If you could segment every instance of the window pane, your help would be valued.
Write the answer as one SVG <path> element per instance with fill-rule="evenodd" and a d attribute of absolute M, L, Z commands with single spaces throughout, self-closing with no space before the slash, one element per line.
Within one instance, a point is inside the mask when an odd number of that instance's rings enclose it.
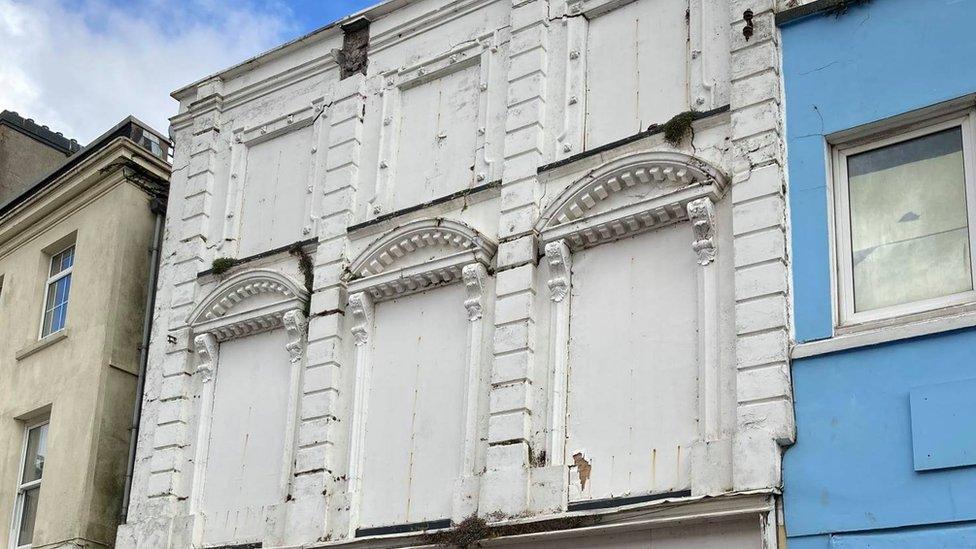
<path fill-rule="evenodd" d="M 73 246 L 63 252 L 62 265 L 62 270 L 66 269 L 72 266 L 73 264 L 74 250 Z"/>
<path fill-rule="evenodd" d="M 52 311 L 51 328 L 51 333 L 59 331 L 63 329 L 65 324 L 65 320 L 66 306 L 62 305 L 56 308 Z"/>
<path fill-rule="evenodd" d="M 46 440 L 48 428 L 48 423 L 29 430 L 25 456 L 24 469 L 22 477 L 22 483 L 28 483 L 39 479 L 42 477 L 44 462 L 46 455 Z"/>
<path fill-rule="evenodd" d="M 42 329 L 42 338 L 52 333 L 51 327 L 51 323 L 53 319 L 53 310 L 47 310 L 44 315 Z"/>
<path fill-rule="evenodd" d="M 45 312 L 43 321 L 42 336 L 49 335 L 53 331 L 52 327 L 53 313 L 56 306 L 56 284 L 53 283 L 48 285 L 47 294 L 45 304 Z"/>
<path fill-rule="evenodd" d="M 23 505 L 21 513 L 19 533 L 17 539 L 17 546 L 31 544 L 33 537 L 34 525 L 36 517 L 39 492 L 39 486 L 28 490 L 23 493 Z"/>
<path fill-rule="evenodd" d="M 68 294 L 70 287 L 71 276 L 70 274 L 60 279 L 54 283 L 57 288 L 55 305 L 59 306 L 67 302 L 68 298 Z"/>
<path fill-rule="evenodd" d="M 53 256 L 51 262 L 51 266 L 49 276 L 53 276 L 72 266 L 73 262 L 74 248 L 73 246 Z"/>
<path fill-rule="evenodd" d="M 848 157 L 848 167 L 855 311 L 859 312 L 963 292 L 973 288 L 970 254 L 961 128 L 955 128 Z"/>
<path fill-rule="evenodd" d="M 49 276 L 53 276 L 62 271 L 61 262 L 63 255 L 59 253 L 53 256 L 51 260 L 51 266 Z"/>
<path fill-rule="evenodd" d="M 71 273 L 49 284 L 46 303 L 46 308 L 43 323 L 42 337 L 63 329 L 65 325 L 66 315 L 71 283 Z"/>

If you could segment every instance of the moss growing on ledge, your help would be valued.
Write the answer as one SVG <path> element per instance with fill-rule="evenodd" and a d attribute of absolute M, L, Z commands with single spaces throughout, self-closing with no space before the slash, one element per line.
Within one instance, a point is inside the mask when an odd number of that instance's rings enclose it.
<path fill-rule="evenodd" d="M 214 259 L 211 266 L 211 270 L 213 274 L 218 276 L 224 273 L 234 266 L 238 261 L 232 258 L 221 257 Z"/>
<path fill-rule="evenodd" d="M 434 533 L 424 534 L 421 539 L 423 543 L 431 545 L 439 545 L 464 549 L 477 544 L 481 540 L 563 530 L 568 530 L 595 525 L 601 523 L 602 517 L 596 516 L 578 516 L 521 523 L 498 525 L 492 526 L 479 516 L 472 515 L 447 530 Z"/>
<path fill-rule="evenodd" d="M 698 111 L 690 110 L 677 114 L 661 126 L 663 131 L 665 141 L 672 146 L 677 147 L 680 145 L 687 135 L 692 133 L 692 124 L 697 118 Z"/>

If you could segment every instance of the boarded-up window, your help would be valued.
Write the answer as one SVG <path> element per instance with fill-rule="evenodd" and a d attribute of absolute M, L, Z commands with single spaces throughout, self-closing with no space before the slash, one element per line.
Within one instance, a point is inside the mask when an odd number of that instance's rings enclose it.
<path fill-rule="evenodd" d="M 214 399 L 204 493 L 201 506 L 206 519 L 208 541 L 217 542 L 263 535 L 265 516 L 273 505 L 283 503 L 285 496 L 282 483 L 285 451 L 291 365 L 285 347 L 286 337 L 283 329 L 221 343 L 218 366 L 214 382 Z"/>
<path fill-rule="evenodd" d="M 596 499 L 689 489 L 690 446 L 697 438 L 697 287 L 695 255 L 690 248 L 693 236 L 688 222 L 584 250 L 573 255 L 569 363 L 569 391 L 567 461 L 573 465 L 571 499 Z"/>
<path fill-rule="evenodd" d="M 474 168 L 476 157 L 480 70 L 479 66 L 471 66 L 403 90 L 401 100 L 402 117 L 399 130 L 396 177 L 393 183 L 393 209 L 400 209 L 438 198 L 469 187 L 474 180 Z"/>
<path fill-rule="evenodd" d="M 247 154 L 246 175 L 243 191 L 243 204 L 241 218 L 240 255 L 243 257 L 284 246 L 302 239 L 302 228 L 304 224 L 307 198 L 306 187 L 311 156 L 310 152 L 312 127 L 308 126 L 285 134 L 249 147 Z"/>
<path fill-rule="evenodd" d="M 360 527 L 372 527 L 450 518 L 455 483 L 460 474 L 464 437 L 464 405 L 467 370 L 465 351 L 467 320 L 465 312 L 463 286 L 459 284 L 376 304 L 375 309 L 375 333 L 370 339 L 374 344 L 366 427 L 365 460 L 363 470 Z"/>
<path fill-rule="evenodd" d="M 652 124 L 665 122 L 678 113 L 688 110 L 688 93 L 687 74 L 688 56 L 686 12 L 688 5 L 686 0 L 639 0 L 592 19 L 589 24 L 588 38 L 585 146 L 589 149 L 638 133 Z"/>

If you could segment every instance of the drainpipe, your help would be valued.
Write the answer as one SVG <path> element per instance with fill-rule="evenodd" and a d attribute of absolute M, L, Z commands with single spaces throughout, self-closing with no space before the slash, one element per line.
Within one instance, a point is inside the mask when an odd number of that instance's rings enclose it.
<path fill-rule="evenodd" d="M 163 235 L 163 228 L 166 206 L 165 195 L 154 197 L 150 205 L 150 209 L 155 215 L 154 234 L 152 242 L 149 277 L 147 283 L 147 291 L 142 336 L 140 347 L 140 356 L 135 399 L 130 429 L 130 437 L 121 513 L 121 524 L 126 522 L 129 508 L 140 419 L 148 358 L 148 353 L 152 326 L 160 253 Z"/>

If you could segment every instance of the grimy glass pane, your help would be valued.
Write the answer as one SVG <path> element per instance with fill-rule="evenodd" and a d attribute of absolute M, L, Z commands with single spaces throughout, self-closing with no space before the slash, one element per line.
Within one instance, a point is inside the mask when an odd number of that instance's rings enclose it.
<path fill-rule="evenodd" d="M 51 262 L 50 272 L 49 276 L 53 276 L 72 266 L 73 262 L 73 256 L 74 248 L 73 246 L 53 256 Z"/>
<path fill-rule="evenodd" d="M 55 284 L 57 286 L 55 306 L 59 306 L 67 302 L 70 288 L 71 276 L 70 274 L 56 281 Z"/>
<path fill-rule="evenodd" d="M 46 301 L 45 300 L 46 307 L 43 322 L 42 337 L 51 334 L 54 330 L 52 323 L 54 319 L 54 311 L 57 306 L 56 300 L 57 286 L 55 282 L 48 285 Z"/>
<path fill-rule="evenodd" d="M 22 478 L 22 483 L 27 483 L 41 478 L 43 471 L 44 461 L 46 454 L 46 440 L 48 425 L 46 424 L 31 429 L 28 433 L 27 447 L 25 454 L 24 470 Z"/>
<path fill-rule="evenodd" d="M 36 519 L 38 499 L 40 488 L 37 487 L 27 490 L 23 494 L 23 503 L 20 520 L 20 527 L 17 536 L 17 545 L 19 546 L 31 544 L 33 538 L 34 524 Z"/>
<path fill-rule="evenodd" d="M 848 157 L 848 168 L 855 311 L 860 312 L 963 292 L 973 288 L 971 267 L 961 128 L 954 128 Z"/>

